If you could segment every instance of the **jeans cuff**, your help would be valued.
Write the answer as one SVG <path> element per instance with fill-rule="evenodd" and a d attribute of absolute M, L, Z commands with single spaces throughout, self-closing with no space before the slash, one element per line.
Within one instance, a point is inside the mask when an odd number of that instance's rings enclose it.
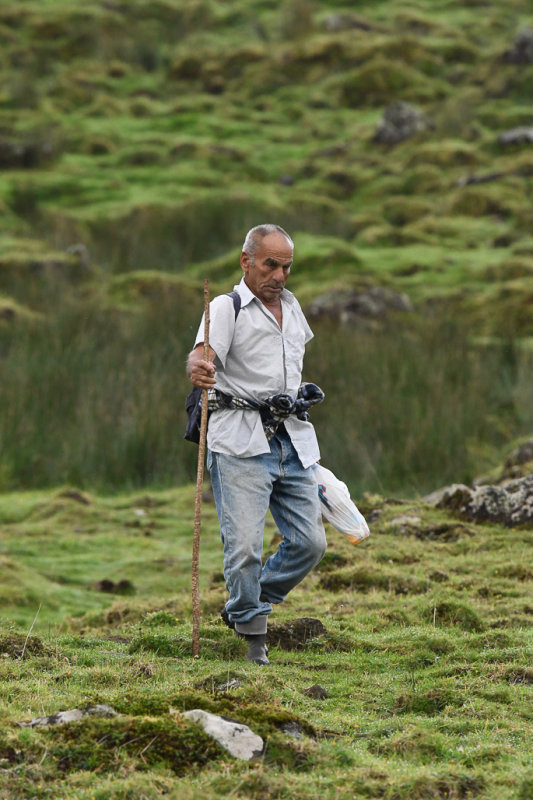
<path fill-rule="evenodd" d="M 266 634 L 267 630 L 267 625 L 268 615 L 257 615 L 248 622 L 243 623 L 235 622 L 235 629 L 237 633 L 248 635 L 255 635 Z"/>

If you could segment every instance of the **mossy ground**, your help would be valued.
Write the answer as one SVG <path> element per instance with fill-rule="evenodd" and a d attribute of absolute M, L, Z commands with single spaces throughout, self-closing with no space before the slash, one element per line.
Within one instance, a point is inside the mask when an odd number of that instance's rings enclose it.
<path fill-rule="evenodd" d="M 272 614 L 272 628 L 300 617 L 318 617 L 326 629 L 293 650 L 271 647 L 271 667 L 261 669 L 244 660 L 245 644 L 226 628 L 217 614 L 226 596 L 220 578 L 220 547 L 213 507 L 205 504 L 201 551 L 202 620 L 199 658 L 192 658 L 189 576 L 193 502 L 191 489 L 107 498 L 89 496 L 84 503 L 53 493 L 2 495 L 0 507 L 3 574 L 20 577 L 3 585 L 0 665 L 3 693 L 0 781 L 2 796 L 11 799 L 52 797 L 69 799 L 146 797 L 265 798 L 351 797 L 418 798 L 527 798 L 531 782 L 531 572 L 523 567 L 532 532 L 468 523 L 414 501 L 400 504 L 373 495 L 360 503 L 373 522 L 369 541 L 355 549 L 330 527 L 326 560 Z M 264 755 L 252 763 L 236 762 L 179 713 L 197 707 L 246 723 L 266 740 Z M 89 719 L 63 727 L 20 729 L 16 723 L 54 712 L 101 703 L 111 705 L 121 716 L 110 719 Z M 131 579 L 136 595 L 115 599 L 93 589 L 93 581 L 104 574 L 111 579 Z M 326 689 L 325 700 L 305 692 L 315 683 Z M 267 527 L 267 550 L 274 531 Z"/>

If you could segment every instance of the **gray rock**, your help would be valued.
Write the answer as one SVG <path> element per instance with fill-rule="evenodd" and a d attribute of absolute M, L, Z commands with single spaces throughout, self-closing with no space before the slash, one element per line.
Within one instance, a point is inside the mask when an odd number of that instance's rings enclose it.
<path fill-rule="evenodd" d="M 278 182 L 280 185 L 285 186 L 293 186 L 295 182 L 295 180 L 293 176 L 288 174 L 284 174 L 279 177 Z"/>
<path fill-rule="evenodd" d="M 533 439 L 529 439 L 514 450 L 508 457 L 505 463 L 505 467 L 509 467 L 517 465 L 521 465 L 533 460 Z"/>
<path fill-rule="evenodd" d="M 333 33 L 347 30 L 360 29 L 358 30 L 368 31 L 372 30 L 372 26 L 368 21 L 357 15 L 346 13 L 334 13 L 326 16 L 323 23 L 326 30 Z"/>
<path fill-rule="evenodd" d="M 533 28 L 524 28 L 517 33 L 514 40 L 512 48 L 503 54 L 503 60 L 508 63 L 515 64 L 533 64 Z"/>
<path fill-rule="evenodd" d="M 506 173 L 502 172 L 487 173 L 489 174 L 463 176 L 456 181 L 456 186 L 460 188 L 472 185 L 478 185 L 498 180 L 504 177 Z"/>
<path fill-rule="evenodd" d="M 249 727 L 243 724 L 235 722 L 199 709 L 194 709 L 183 713 L 184 717 L 201 725 L 205 732 L 212 737 L 235 758 L 249 760 L 262 754 L 264 746 L 262 738 L 251 731 Z"/>
<path fill-rule="evenodd" d="M 460 509 L 462 515 L 473 521 L 488 521 L 504 523 L 508 520 L 511 509 L 508 494 L 502 487 L 496 486 L 486 486 L 482 487 L 478 487 L 471 492 L 469 498 L 464 498 L 463 502 Z"/>
<path fill-rule="evenodd" d="M 523 525 L 533 526 L 533 474 L 528 476 L 506 482 L 504 486 L 488 485 L 471 488 L 457 483 L 425 498 L 425 502 L 429 501 L 438 507 L 456 511 L 461 516 L 473 522 L 481 522 L 485 521 L 502 524 L 508 527 Z"/>
<path fill-rule="evenodd" d="M 441 488 L 421 498 L 421 502 L 440 507 L 443 502 L 448 500 L 458 492 L 463 492 L 470 493 L 470 488 L 463 484 L 453 484 L 449 486 Z"/>
<path fill-rule="evenodd" d="M 373 140 L 377 144 L 395 145 L 421 132 L 434 129 L 435 125 L 426 115 L 411 104 L 404 101 L 395 101 L 386 108 L 383 116 L 377 127 Z"/>
<path fill-rule="evenodd" d="M 502 133 L 498 138 L 498 143 L 503 146 L 508 146 L 533 143 L 533 127 L 519 126 Z"/>
<path fill-rule="evenodd" d="M 67 254 L 74 256 L 78 259 L 80 267 L 84 269 L 88 269 L 90 265 L 91 261 L 89 252 L 87 247 L 82 243 L 77 243 L 70 245 L 67 249 Z"/>
<path fill-rule="evenodd" d="M 21 727 L 26 727 L 49 726 L 59 724 L 66 724 L 78 721 L 84 718 L 94 716 L 108 718 L 118 716 L 117 712 L 111 707 L 107 705 L 100 705 L 91 706 L 81 709 L 73 709 L 65 711 L 61 711 L 48 716 L 35 718 L 30 722 L 25 722 L 17 723 Z"/>
<path fill-rule="evenodd" d="M 235 678 L 234 678 L 225 683 L 217 685 L 216 690 L 219 693 L 227 693 L 233 689 L 242 688 L 242 682 Z"/>
<path fill-rule="evenodd" d="M 397 527 L 401 526 L 410 525 L 418 525 L 422 522 L 422 518 L 420 516 L 410 515 L 401 515 L 390 520 L 388 525 Z"/>
<path fill-rule="evenodd" d="M 303 731 L 300 725 L 296 722 L 287 722 L 280 725 L 280 730 L 287 735 L 295 739 L 299 740 L 303 739 Z"/>
<path fill-rule="evenodd" d="M 386 318 L 392 312 L 413 312 L 413 306 L 409 296 L 384 287 L 371 287 L 363 290 L 334 290 L 316 298 L 305 311 L 311 318 L 326 317 L 333 317 L 343 324 L 358 324 L 365 320 L 374 320 Z"/>

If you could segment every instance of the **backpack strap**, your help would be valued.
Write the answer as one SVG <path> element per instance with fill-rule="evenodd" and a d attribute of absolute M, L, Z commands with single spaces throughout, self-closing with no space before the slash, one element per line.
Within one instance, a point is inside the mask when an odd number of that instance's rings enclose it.
<path fill-rule="evenodd" d="M 226 295 L 231 297 L 233 301 L 234 308 L 235 314 L 235 321 L 236 321 L 241 308 L 241 298 L 238 292 L 234 290 Z"/>

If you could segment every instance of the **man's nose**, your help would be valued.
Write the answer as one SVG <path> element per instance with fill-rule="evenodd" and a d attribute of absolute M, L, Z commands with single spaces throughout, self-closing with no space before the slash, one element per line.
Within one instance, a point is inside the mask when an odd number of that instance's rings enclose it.
<path fill-rule="evenodd" d="M 275 281 L 277 282 L 284 283 L 286 279 L 286 275 L 284 270 L 282 266 L 281 265 L 276 268 L 275 269 L 272 276 Z"/>

